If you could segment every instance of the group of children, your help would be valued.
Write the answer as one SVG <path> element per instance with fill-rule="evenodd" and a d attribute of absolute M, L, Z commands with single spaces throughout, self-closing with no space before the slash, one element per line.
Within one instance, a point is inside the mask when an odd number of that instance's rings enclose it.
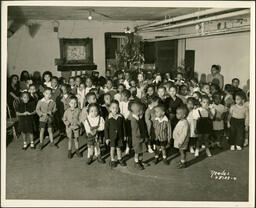
<path fill-rule="evenodd" d="M 216 83 L 198 83 L 195 78 L 184 80 L 182 74 L 178 73 L 175 79 L 171 79 L 168 73 L 163 76 L 157 72 L 148 79 L 143 72 L 139 72 L 133 78 L 129 72 L 119 71 L 116 76 L 103 78 L 97 73 L 88 77 L 81 76 L 71 77 L 67 80 L 53 76 L 48 71 L 43 74 L 43 81 L 38 78 L 31 79 L 27 72 L 22 73 L 23 85 L 17 81 L 18 75 L 13 75 L 9 80 L 10 88 L 8 96 L 12 97 L 15 101 L 19 100 L 15 108 L 16 113 L 19 118 L 19 126 L 23 140 L 23 150 L 28 148 L 27 136 L 30 140 L 30 147 L 35 149 L 34 140 L 39 134 L 40 142 L 37 149 L 43 149 L 44 138 L 47 133 L 52 147 L 59 148 L 54 141 L 53 133 L 58 132 L 60 136 L 68 138 L 68 158 L 72 158 L 72 145 L 74 141 L 75 153 L 78 157 L 82 157 L 79 147 L 79 139 L 85 138 L 88 149 L 87 158 L 87 164 L 91 165 L 94 155 L 99 163 L 106 163 L 101 154 L 103 145 L 110 147 L 110 166 L 115 168 L 118 164 L 126 167 L 126 159 L 134 150 L 134 167 L 140 170 L 144 170 L 143 155 L 147 151 L 155 155 L 154 164 L 160 163 L 160 156 L 164 164 L 168 166 L 167 153 L 169 148 L 178 148 L 181 157 L 177 167 L 186 168 L 186 155 L 187 149 L 198 158 L 201 149 L 205 149 L 207 156 L 212 156 L 210 148 L 215 146 L 221 149 L 225 138 L 229 140 L 230 150 L 240 150 L 248 144 L 249 112 L 249 94 L 242 91 L 239 87 L 239 80 L 236 78 L 232 80 L 232 84 L 225 84 L 223 91 Z"/>

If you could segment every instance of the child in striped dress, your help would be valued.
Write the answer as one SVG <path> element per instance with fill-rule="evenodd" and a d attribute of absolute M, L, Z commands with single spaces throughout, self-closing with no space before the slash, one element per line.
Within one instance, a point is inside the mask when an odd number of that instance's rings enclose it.
<path fill-rule="evenodd" d="M 155 158 L 154 162 L 156 165 L 159 161 L 159 153 L 160 147 L 162 152 L 163 157 L 163 161 L 165 165 L 168 165 L 169 163 L 167 159 L 167 155 L 166 150 L 167 143 L 170 143 L 171 135 L 171 124 L 167 117 L 165 115 L 165 109 L 163 105 L 159 105 L 154 108 L 155 110 L 155 118 L 153 122 L 153 124 L 155 132 L 155 143 L 156 147 L 155 154 Z"/>

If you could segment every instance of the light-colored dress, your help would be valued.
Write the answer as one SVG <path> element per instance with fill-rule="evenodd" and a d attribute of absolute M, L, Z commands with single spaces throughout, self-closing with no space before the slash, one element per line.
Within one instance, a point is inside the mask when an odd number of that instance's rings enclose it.
<path fill-rule="evenodd" d="M 190 131 L 190 129 L 188 121 L 185 119 L 183 119 L 179 121 L 175 127 L 173 133 L 174 143 L 174 147 L 180 149 L 187 149 L 189 141 Z"/>

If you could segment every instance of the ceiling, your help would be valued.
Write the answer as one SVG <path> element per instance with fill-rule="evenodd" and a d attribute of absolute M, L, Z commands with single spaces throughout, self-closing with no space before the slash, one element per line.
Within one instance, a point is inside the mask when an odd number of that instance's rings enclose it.
<path fill-rule="evenodd" d="M 174 17 L 195 12 L 197 11 L 207 9 L 205 8 L 175 8 L 159 7 L 155 8 L 149 7 L 94 7 L 76 6 L 72 7 L 58 6 L 8 6 L 8 18 L 17 20 L 26 19 L 51 20 L 86 20 L 89 14 L 89 10 L 96 10 L 92 14 L 93 20 L 146 20 L 144 21 L 162 20 L 168 18 Z"/>

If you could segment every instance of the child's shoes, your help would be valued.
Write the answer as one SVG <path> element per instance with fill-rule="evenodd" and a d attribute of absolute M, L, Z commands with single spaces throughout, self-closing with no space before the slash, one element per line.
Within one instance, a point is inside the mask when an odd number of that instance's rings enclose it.
<path fill-rule="evenodd" d="M 127 166 L 127 165 L 125 161 L 121 159 L 122 160 L 118 160 L 118 164 L 120 164 L 122 166 Z"/>
<path fill-rule="evenodd" d="M 158 164 L 159 160 L 159 158 L 157 157 L 154 158 L 154 163 L 155 165 Z"/>
<path fill-rule="evenodd" d="M 78 148 L 75 153 L 76 153 L 77 157 L 81 158 L 82 156 L 83 155 L 79 152 Z"/>
<path fill-rule="evenodd" d="M 178 169 L 186 168 L 186 163 L 184 162 L 179 161 L 178 165 L 177 166 Z"/>
<path fill-rule="evenodd" d="M 43 149 L 43 143 L 39 143 L 38 145 L 38 149 L 41 150 Z"/>
<path fill-rule="evenodd" d="M 169 163 L 166 157 L 165 159 L 164 157 L 163 162 L 165 165 L 169 165 Z"/>
<path fill-rule="evenodd" d="M 87 165 L 90 165 L 93 161 L 93 157 L 92 156 L 88 158 L 87 161 Z"/>
<path fill-rule="evenodd" d="M 68 150 L 68 159 L 71 159 L 72 157 L 72 155 L 71 150 Z"/>
<path fill-rule="evenodd" d="M 149 154 L 150 153 L 154 153 L 154 151 L 149 144 L 148 149 Z"/>
<path fill-rule="evenodd" d="M 51 142 L 50 146 L 53 147 L 58 148 L 60 147 L 56 146 L 58 145 L 53 142 Z"/>
<path fill-rule="evenodd" d="M 110 168 L 114 168 L 117 167 L 116 161 L 110 161 L 109 164 Z"/>
<path fill-rule="evenodd" d="M 98 162 L 102 164 L 106 163 L 104 162 L 106 161 L 102 159 L 101 156 L 98 156 L 97 159 Z"/>
<path fill-rule="evenodd" d="M 235 146 L 233 145 L 231 145 L 230 150 L 233 151 L 235 150 Z"/>
<path fill-rule="evenodd" d="M 195 157 L 198 157 L 199 155 L 199 151 L 198 147 L 195 151 Z"/>
<path fill-rule="evenodd" d="M 242 147 L 240 146 L 236 146 L 236 149 L 239 151 L 243 150 L 242 149 Z"/>
<path fill-rule="evenodd" d="M 134 165 L 135 168 L 139 170 L 143 170 L 144 169 L 143 165 L 139 162 L 135 162 Z"/>
<path fill-rule="evenodd" d="M 193 154 L 195 153 L 194 149 L 191 145 L 190 147 L 190 153 Z"/>
<path fill-rule="evenodd" d="M 212 155 L 209 149 L 210 148 L 206 148 L 206 153 L 208 157 L 211 157 Z"/>
<path fill-rule="evenodd" d="M 25 142 L 24 141 L 22 149 L 25 150 L 27 149 L 27 143 Z"/>
<path fill-rule="evenodd" d="M 36 149 L 35 148 L 33 140 L 30 144 L 30 148 L 32 149 Z"/>
<path fill-rule="evenodd" d="M 245 139 L 244 145 L 242 146 L 247 147 L 249 143 L 248 140 L 249 139 Z"/>

